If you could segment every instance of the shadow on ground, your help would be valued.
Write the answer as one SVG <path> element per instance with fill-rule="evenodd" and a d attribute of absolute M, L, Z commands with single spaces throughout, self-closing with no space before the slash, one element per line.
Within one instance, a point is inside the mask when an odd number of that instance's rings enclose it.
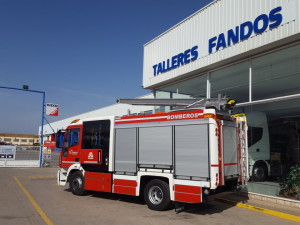
<path fill-rule="evenodd" d="M 183 203 L 178 202 L 174 203 L 172 209 L 177 213 L 181 213 L 183 212 L 198 215 L 208 215 L 212 214 L 219 213 L 230 208 L 234 207 L 234 205 L 226 204 L 217 199 L 226 199 L 232 201 L 244 203 L 248 201 L 248 196 L 246 193 L 234 192 L 225 192 L 218 194 L 209 196 L 206 202 L 202 203 L 193 204 Z M 120 201 L 132 204 L 145 205 L 146 208 L 145 200 L 141 197 L 118 194 L 101 192 L 92 191 L 88 191 L 87 195 L 92 197 L 104 199 L 108 199 L 114 201 Z M 70 192 L 70 189 L 65 189 L 65 191 Z"/>

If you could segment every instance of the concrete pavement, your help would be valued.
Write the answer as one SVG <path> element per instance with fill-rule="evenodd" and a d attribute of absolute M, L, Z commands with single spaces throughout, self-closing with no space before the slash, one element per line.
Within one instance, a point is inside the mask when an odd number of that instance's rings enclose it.
<path fill-rule="evenodd" d="M 169 224 L 176 225 L 189 224 L 214 225 L 239 224 L 255 225 L 275 223 L 287 225 L 298 224 L 298 223 L 259 212 L 226 204 L 216 201 L 211 201 L 205 204 L 189 205 L 181 212 L 177 214 L 172 210 L 162 212 L 150 211 L 140 198 L 122 195 L 92 192 L 88 195 L 84 196 L 75 196 L 69 192 L 68 187 L 60 187 L 56 185 L 56 172 L 59 168 L 0 168 L 0 199 L 1 203 L 0 208 L 0 225 L 55 224 L 75 225 L 90 224 L 124 224 L 129 225 L 152 224 Z M 36 204 L 35 206 L 31 199 L 25 194 L 23 188 L 27 191 Z M 18 183 L 17 179 L 23 187 L 22 189 Z M 226 198 L 225 193 L 221 197 Z M 41 215 L 41 210 L 45 215 Z M 45 218 L 49 218 L 48 222 Z"/>

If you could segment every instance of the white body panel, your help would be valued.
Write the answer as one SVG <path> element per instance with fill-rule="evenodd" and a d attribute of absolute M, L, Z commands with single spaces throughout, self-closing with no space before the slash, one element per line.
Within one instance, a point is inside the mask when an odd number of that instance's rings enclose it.
<path fill-rule="evenodd" d="M 77 172 L 77 170 L 82 172 L 84 176 L 85 171 L 79 163 L 74 163 L 76 164 L 72 164 L 69 168 L 60 168 L 60 170 L 58 170 L 57 175 L 57 181 L 58 185 L 63 186 L 65 186 L 67 182 L 67 178 L 69 177 L 71 171 L 76 170 Z"/>

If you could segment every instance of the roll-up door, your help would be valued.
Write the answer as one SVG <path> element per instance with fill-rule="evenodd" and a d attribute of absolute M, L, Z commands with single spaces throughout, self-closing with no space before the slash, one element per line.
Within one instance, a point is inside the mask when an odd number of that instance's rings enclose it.
<path fill-rule="evenodd" d="M 204 124 L 200 125 L 191 125 L 175 126 L 175 175 L 181 178 L 194 179 L 202 179 L 206 180 L 209 176 L 209 154 L 208 131 L 208 124 Z"/>
<path fill-rule="evenodd" d="M 136 128 L 123 128 L 121 129 L 116 129 L 116 134 L 115 132 L 116 137 L 115 150 L 115 171 L 118 172 L 124 172 L 135 173 L 137 168 L 136 164 L 137 164 L 136 160 L 137 156 L 136 157 L 137 150 L 136 146 L 137 139 L 137 135 Z"/>
<path fill-rule="evenodd" d="M 162 168 L 171 169 L 172 167 L 172 126 L 165 126 L 163 127 L 151 127 L 139 128 L 139 167 Z"/>

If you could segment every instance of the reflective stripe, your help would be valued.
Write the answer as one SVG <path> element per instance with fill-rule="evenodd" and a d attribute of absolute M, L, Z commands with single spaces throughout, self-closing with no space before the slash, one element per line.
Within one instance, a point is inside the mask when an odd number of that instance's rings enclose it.
<path fill-rule="evenodd" d="M 84 161 L 84 163 L 100 163 L 97 161 Z"/>
<path fill-rule="evenodd" d="M 125 119 L 118 119 L 117 122 L 132 121 L 145 120 L 145 119 L 149 120 L 160 119 L 164 119 L 168 117 L 166 116 L 163 116 L 159 117 L 151 117 L 139 118 Z"/>

